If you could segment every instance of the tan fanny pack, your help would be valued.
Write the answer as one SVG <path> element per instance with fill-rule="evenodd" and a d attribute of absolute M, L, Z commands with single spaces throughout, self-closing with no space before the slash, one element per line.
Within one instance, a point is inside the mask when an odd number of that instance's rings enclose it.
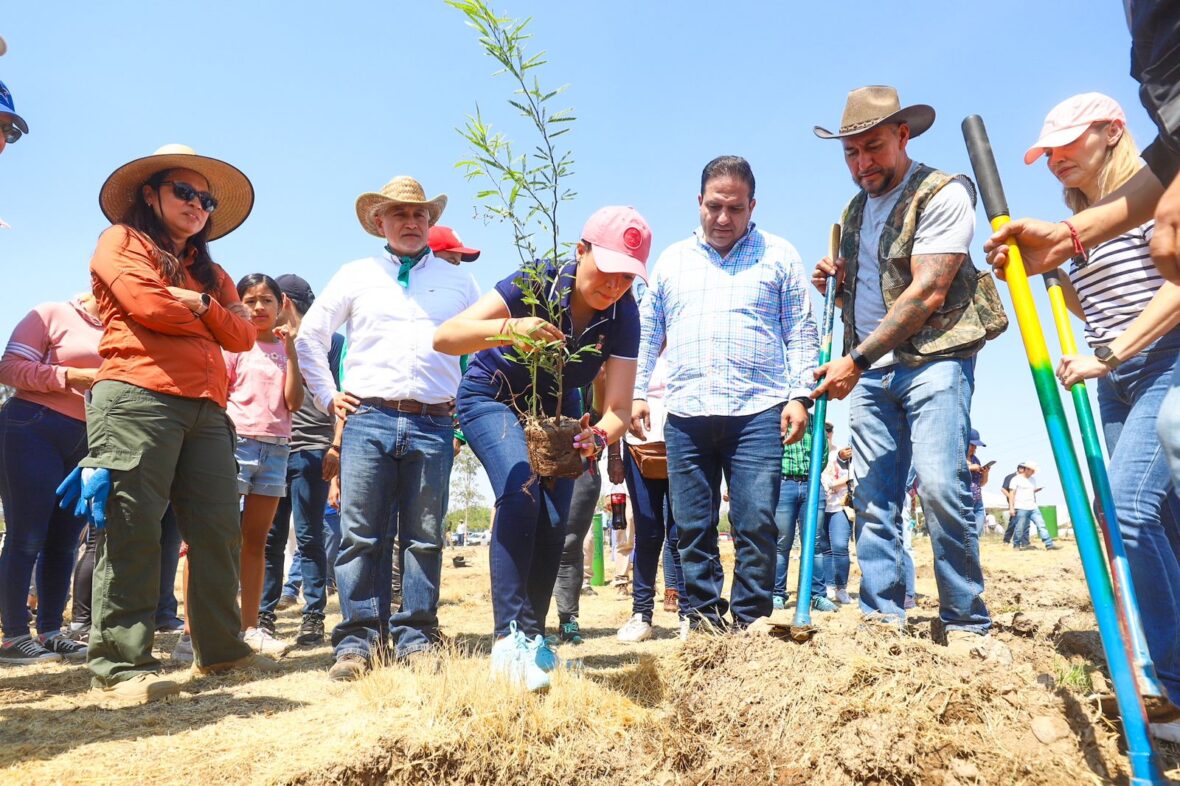
<path fill-rule="evenodd" d="M 636 464 L 642 477 L 651 480 L 668 480 L 668 474 L 666 442 L 651 442 L 653 443 L 638 444 L 626 443 L 632 457 Z"/>

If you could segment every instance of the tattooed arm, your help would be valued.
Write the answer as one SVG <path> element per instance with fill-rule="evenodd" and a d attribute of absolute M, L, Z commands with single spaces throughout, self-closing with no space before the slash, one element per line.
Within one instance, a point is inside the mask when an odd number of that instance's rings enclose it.
<path fill-rule="evenodd" d="M 878 327 L 855 348 L 871 363 L 875 362 L 916 333 L 942 305 L 956 274 L 965 258 L 966 254 L 928 254 L 911 257 L 912 282 L 895 301 Z M 862 373 L 849 356 L 844 356 L 817 369 L 814 376 L 825 379 L 811 394 L 814 399 L 825 393 L 835 399 L 843 399 L 855 386 Z"/>
<path fill-rule="evenodd" d="M 871 362 L 875 362 L 916 333 L 942 305 L 956 274 L 965 258 L 965 254 L 932 254 L 912 256 L 911 261 L 912 282 L 895 301 L 880 324 L 856 349 Z"/>

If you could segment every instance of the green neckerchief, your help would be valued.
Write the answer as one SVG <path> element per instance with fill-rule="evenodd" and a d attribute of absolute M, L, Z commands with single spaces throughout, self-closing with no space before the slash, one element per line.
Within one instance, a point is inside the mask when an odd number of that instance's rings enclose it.
<path fill-rule="evenodd" d="M 405 256 L 398 255 L 388 244 L 384 247 L 395 259 L 399 261 L 400 265 L 397 277 L 398 283 L 404 288 L 408 289 L 409 281 L 409 274 L 412 268 L 416 266 L 429 252 L 429 246 L 424 247 L 417 255 Z"/>

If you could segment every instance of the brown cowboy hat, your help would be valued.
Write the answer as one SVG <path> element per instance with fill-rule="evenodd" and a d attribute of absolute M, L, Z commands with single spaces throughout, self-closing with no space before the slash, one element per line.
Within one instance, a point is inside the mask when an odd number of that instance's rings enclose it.
<path fill-rule="evenodd" d="M 247 218 L 253 207 L 254 193 L 250 180 L 237 168 L 221 160 L 199 155 L 190 147 L 180 144 L 169 144 L 160 148 L 150 155 L 136 159 L 117 168 L 107 179 L 101 188 L 99 198 L 101 210 L 111 223 L 118 223 L 139 197 L 143 185 L 155 174 L 162 171 L 182 168 L 192 170 L 208 180 L 210 191 L 218 200 L 217 210 L 208 218 L 208 240 L 219 238 L 234 230 Z"/>
<path fill-rule="evenodd" d="M 440 218 L 447 203 L 447 195 L 440 195 L 431 200 L 427 200 L 423 186 L 411 176 L 398 176 L 383 186 L 379 192 L 368 192 L 359 196 L 356 202 L 356 213 L 361 224 L 369 234 L 379 237 L 385 237 L 384 233 L 378 229 L 374 220 L 377 214 L 392 205 L 424 205 L 428 209 L 430 226 L 435 225 Z"/>
<path fill-rule="evenodd" d="M 889 86 L 865 86 L 852 91 L 848 94 L 838 133 L 833 133 L 819 126 L 814 127 L 814 134 L 823 139 L 843 138 L 863 133 L 879 125 L 889 123 L 895 124 L 906 123 L 910 129 L 910 137 L 917 137 L 931 127 L 935 118 L 935 110 L 928 105 L 918 104 L 901 108 L 897 90 Z"/>

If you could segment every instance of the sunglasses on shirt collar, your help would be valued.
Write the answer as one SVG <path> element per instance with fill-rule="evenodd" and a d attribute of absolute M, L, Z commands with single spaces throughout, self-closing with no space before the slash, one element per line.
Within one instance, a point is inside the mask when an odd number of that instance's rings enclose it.
<path fill-rule="evenodd" d="M 189 184 L 183 182 L 166 180 L 160 182 L 159 186 L 171 185 L 173 195 L 180 201 L 187 202 L 197 199 L 202 209 L 207 213 L 211 214 L 217 209 L 219 202 L 211 193 L 204 191 L 199 191 Z"/>

